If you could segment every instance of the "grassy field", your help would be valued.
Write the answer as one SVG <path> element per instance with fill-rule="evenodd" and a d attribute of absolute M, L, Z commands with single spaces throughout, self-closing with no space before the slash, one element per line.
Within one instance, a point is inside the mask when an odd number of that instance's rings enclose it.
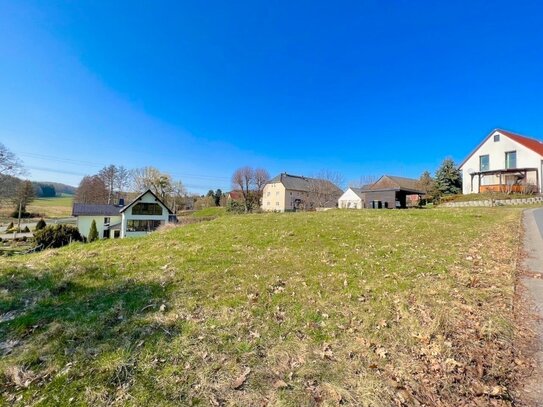
<path fill-rule="evenodd" d="M 47 198 L 38 198 L 33 201 L 28 207 L 28 211 L 32 213 L 39 213 L 44 215 L 44 217 L 51 218 L 59 218 L 71 216 L 73 200 L 73 196 L 61 196 L 63 197 Z"/>
<path fill-rule="evenodd" d="M 215 217 L 227 215 L 226 208 L 224 207 L 209 207 L 194 212 L 191 216 L 198 217 Z"/>
<path fill-rule="evenodd" d="M 37 198 L 27 206 L 27 211 L 31 213 L 35 213 L 47 218 L 62 218 L 71 216 L 73 199 L 73 196 L 60 196 L 62 197 L 48 198 Z M 14 210 L 14 206 L 5 204 L 0 207 L 0 219 L 4 219 L 5 222 Z"/>
<path fill-rule="evenodd" d="M 472 208 L 395 211 L 330 211 L 322 213 L 267 214 L 230 216 L 152 234 L 148 237 L 81 244 L 39 254 L 0 259 L 0 393 L 5 402 L 14 405 L 285 406 L 406 406 L 513 405 L 514 333 L 512 309 L 519 230 L 520 210 L 513 208 Z"/>

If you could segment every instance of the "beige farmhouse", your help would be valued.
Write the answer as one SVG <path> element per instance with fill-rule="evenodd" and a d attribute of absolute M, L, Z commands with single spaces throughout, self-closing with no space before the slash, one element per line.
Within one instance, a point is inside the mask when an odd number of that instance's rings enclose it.
<path fill-rule="evenodd" d="M 262 201 L 261 206 L 264 211 L 272 211 L 283 212 L 288 211 L 311 210 L 319 208 L 332 208 L 337 206 L 337 201 L 342 192 L 338 187 L 328 180 L 319 179 L 281 173 L 268 182 L 263 189 Z"/>

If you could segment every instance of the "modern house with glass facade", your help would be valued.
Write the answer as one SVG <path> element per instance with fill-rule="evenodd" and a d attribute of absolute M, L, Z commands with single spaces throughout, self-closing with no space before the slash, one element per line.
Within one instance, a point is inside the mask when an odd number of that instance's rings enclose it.
<path fill-rule="evenodd" d="M 141 194 L 129 204 L 125 206 L 122 201 L 117 205 L 88 204 L 74 203 L 73 208 L 72 215 L 77 217 L 77 227 L 82 236 L 88 237 L 93 219 L 96 222 L 99 238 L 119 238 L 141 236 L 153 231 L 163 224 L 176 222 L 176 217 L 164 202 L 157 197 L 150 189 Z"/>
<path fill-rule="evenodd" d="M 543 150 L 543 142 L 500 129 L 496 129 L 488 135 L 462 163 L 460 167 L 463 179 L 463 194 L 475 193 L 494 192 L 538 193 L 542 190 Z"/>

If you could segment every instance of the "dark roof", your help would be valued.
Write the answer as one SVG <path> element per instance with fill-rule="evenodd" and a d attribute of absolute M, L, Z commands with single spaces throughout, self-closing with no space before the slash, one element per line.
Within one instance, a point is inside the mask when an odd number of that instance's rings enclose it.
<path fill-rule="evenodd" d="M 310 192 L 312 191 L 312 183 L 317 182 L 324 182 L 329 184 L 330 190 L 338 193 L 342 194 L 341 189 L 331 182 L 327 180 L 320 179 L 301 176 L 293 175 L 285 173 L 281 173 L 269 181 L 268 183 L 275 183 L 279 182 L 283 184 L 286 189 L 299 191 Z"/>
<path fill-rule="evenodd" d="M 149 189 L 137 196 L 130 204 L 129 204 L 123 207 L 120 211 L 121 213 L 139 201 L 145 194 L 149 193 L 153 195 L 156 201 L 160 202 L 164 207 L 168 210 L 169 214 L 173 214 L 173 213 L 167 205 L 154 193 Z"/>
<path fill-rule="evenodd" d="M 508 131 L 500 129 L 495 129 L 485 137 L 481 143 L 469 154 L 459 166 L 459 168 L 463 166 L 467 161 L 487 140 L 489 138 L 497 132 L 509 138 L 530 149 L 543 157 L 543 142 L 536 139 L 531 138 L 524 136 Z"/>
<path fill-rule="evenodd" d="M 372 191 L 395 190 L 400 190 L 417 194 L 422 194 L 426 193 L 422 189 L 420 185 L 419 180 L 410 178 L 395 176 L 384 175 L 377 181 L 373 184 L 366 190 L 363 192 Z"/>
<path fill-rule="evenodd" d="M 107 204 L 94 204 L 74 203 L 73 205 L 72 216 L 120 216 L 120 211 L 121 207 L 113 205 Z"/>

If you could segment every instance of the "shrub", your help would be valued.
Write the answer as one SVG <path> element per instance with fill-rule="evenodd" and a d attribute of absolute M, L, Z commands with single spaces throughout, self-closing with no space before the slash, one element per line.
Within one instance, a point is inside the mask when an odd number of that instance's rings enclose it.
<path fill-rule="evenodd" d="M 238 201 L 234 200 L 230 200 L 227 204 L 226 209 L 228 212 L 239 213 L 245 213 L 245 208 L 244 204 Z"/>
<path fill-rule="evenodd" d="M 98 233 L 96 223 L 94 219 L 91 224 L 91 225 L 88 237 L 88 241 L 89 243 L 94 241 L 98 239 Z"/>
<path fill-rule="evenodd" d="M 30 230 L 28 226 L 24 226 L 26 227 L 22 230 L 22 233 L 30 233 Z"/>
<path fill-rule="evenodd" d="M 37 246 L 41 246 L 44 248 L 54 248 L 61 247 L 75 241 L 81 241 L 83 240 L 77 228 L 70 225 L 50 225 L 36 232 L 34 237 Z"/>
<path fill-rule="evenodd" d="M 41 218 L 36 225 L 35 230 L 37 231 L 42 229 L 46 227 L 47 226 L 46 223 L 43 218 Z"/>
<path fill-rule="evenodd" d="M 6 229 L 6 230 L 10 230 L 14 228 L 14 226 L 13 222 L 10 222 Z"/>

